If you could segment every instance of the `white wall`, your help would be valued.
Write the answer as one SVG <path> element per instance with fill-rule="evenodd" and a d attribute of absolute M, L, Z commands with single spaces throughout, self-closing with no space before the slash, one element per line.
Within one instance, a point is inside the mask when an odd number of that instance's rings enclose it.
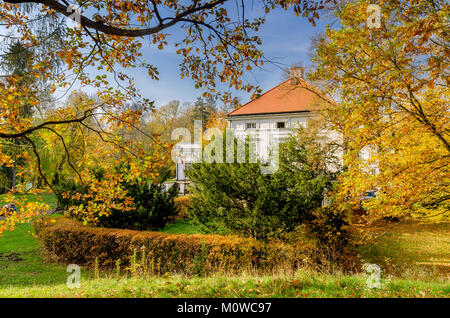
<path fill-rule="evenodd" d="M 198 162 L 199 158 L 201 158 L 201 145 L 194 143 L 179 143 L 175 145 L 172 156 L 175 157 L 176 163 L 176 180 L 182 181 L 187 179 L 185 173 L 185 169 L 189 166 L 194 162 Z"/>
<path fill-rule="evenodd" d="M 268 158 L 274 142 L 280 142 L 291 134 L 293 129 L 300 126 L 306 127 L 308 119 L 312 117 L 310 113 L 298 113 L 296 114 L 270 114 L 247 116 L 242 116 L 228 117 L 229 127 L 233 129 L 236 137 L 243 138 L 249 133 L 255 134 L 256 138 L 256 150 L 259 157 L 263 160 Z M 248 123 L 256 123 L 256 129 L 246 129 Z M 277 123 L 284 122 L 286 127 L 284 128 L 277 129 Z"/>

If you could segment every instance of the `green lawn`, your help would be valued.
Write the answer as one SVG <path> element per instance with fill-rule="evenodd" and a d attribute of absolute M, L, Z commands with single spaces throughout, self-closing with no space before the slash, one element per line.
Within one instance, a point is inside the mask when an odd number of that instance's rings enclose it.
<path fill-rule="evenodd" d="M 182 220 L 170 223 L 169 223 L 165 226 L 162 232 L 169 234 L 197 234 L 201 233 L 200 229 L 196 226 L 187 220 Z"/>
<path fill-rule="evenodd" d="M 43 285 L 50 286 L 54 284 L 59 284 L 65 280 L 67 276 L 65 265 L 46 264 L 39 251 L 39 245 L 37 240 L 31 235 L 32 229 L 31 224 L 21 224 L 15 231 L 6 233 L 0 238 L 0 290 L 6 287 L 12 285 L 18 288 L 36 285 Z"/>
<path fill-rule="evenodd" d="M 67 276 L 65 265 L 49 264 L 44 261 L 44 257 L 40 253 L 38 240 L 32 235 L 33 231 L 32 224 L 20 224 L 15 231 L 3 233 L 0 239 L 0 289 L 2 290 L 7 286 L 13 286 L 20 288 L 27 286 L 40 285 L 50 286 L 54 284 L 60 284 L 66 280 Z M 26 195 L 18 195 L 15 197 L 25 197 L 29 201 L 43 201 L 50 205 L 51 209 L 57 206 L 56 197 L 52 194 L 41 194 L 37 196 L 28 194 Z M 5 204 L 4 196 L 0 196 L 0 204 Z"/>
<path fill-rule="evenodd" d="M 81 275 L 81 288 L 69 290 L 64 283 L 51 285 L 42 283 L 34 286 L 20 286 L 14 285 L 0 288 L 0 297 L 222 297 L 226 298 L 239 297 L 339 297 L 447 297 L 450 293 L 450 285 L 441 283 L 399 280 L 384 281 L 381 289 L 370 289 L 366 287 L 366 276 L 350 276 L 338 275 L 332 276 L 308 272 L 299 272 L 291 276 L 267 276 L 259 277 L 244 275 L 237 277 L 217 276 L 202 278 L 189 278 L 178 276 L 139 278 L 101 278 L 95 279 Z"/>
<path fill-rule="evenodd" d="M 307 271 L 300 271 L 291 275 L 255 276 L 244 274 L 236 277 L 223 275 L 202 278 L 171 275 L 160 277 L 155 276 L 134 278 L 124 271 L 117 277 L 116 273 L 106 272 L 96 275 L 90 270 L 82 269 L 80 289 L 70 290 L 66 285 L 67 274 L 65 265 L 47 263 L 39 250 L 39 242 L 31 235 L 32 229 L 31 224 L 21 224 L 15 231 L 6 233 L 0 238 L 0 297 L 450 297 L 450 287 L 448 272 L 444 271 L 449 262 L 449 224 L 424 226 L 416 224 L 406 224 L 387 230 L 372 244 L 359 248 L 359 252 L 364 259 L 382 266 L 382 287 L 378 289 L 368 289 L 366 282 L 367 278 L 364 274 L 352 275 L 344 275 L 340 274 L 330 275 Z M 411 266 L 421 266 L 421 262 L 433 267 L 439 263 L 440 269 L 431 276 L 411 274 L 390 277 L 389 267 L 393 264 Z M 164 233 L 194 233 L 199 231 L 187 221 L 179 221 L 166 226 Z M 57 201 L 50 195 L 41 196 L 54 207 Z"/>

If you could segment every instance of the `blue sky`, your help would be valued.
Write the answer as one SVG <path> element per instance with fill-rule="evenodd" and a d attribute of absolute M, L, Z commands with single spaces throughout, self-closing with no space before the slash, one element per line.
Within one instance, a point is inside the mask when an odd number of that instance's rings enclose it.
<path fill-rule="evenodd" d="M 283 72 L 282 68 L 286 68 L 290 65 L 300 63 L 307 66 L 310 60 L 309 53 L 310 39 L 314 34 L 322 32 L 329 21 L 322 17 L 314 28 L 304 17 L 298 17 L 291 11 L 286 11 L 279 9 L 271 12 L 267 17 L 266 23 L 258 33 L 263 42 L 263 50 L 267 58 L 276 61 L 278 65 L 265 64 L 264 69 L 255 71 L 251 74 L 247 73 L 246 77 L 251 83 L 259 86 L 265 91 L 280 83 L 283 79 Z M 202 94 L 203 90 L 194 88 L 193 82 L 189 79 L 181 79 L 179 75 L 179 65 L 181 61 L 181 57 L 177 55 L 172 47 L 159 51 L 150 44 L 144 44 L 144 57 L 147 62 L 158 66 L 160 73 L 160 81 L 151 80 L 144 70 L 138 70 L 131 73 L 136 79 L 136 85 L 145 97 L 155 101 L 156 106 L 161 106 L 174 99 L 179 100 L 183 103 L 193 101 Z M 248 102 L 250 94 L 239 92 L 237 96 L 241 97 L 241 102 Z M 255 14 L 261 13 L 256 5 L 251 12 Z M 175 29 L 169 32 L 176 32 Z"/>

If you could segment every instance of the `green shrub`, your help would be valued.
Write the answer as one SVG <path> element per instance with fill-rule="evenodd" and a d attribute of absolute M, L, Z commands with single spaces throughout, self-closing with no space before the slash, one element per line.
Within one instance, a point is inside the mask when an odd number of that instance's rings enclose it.
<path fill-rule="evenodd" d="M 189 211 L 194 221 L 201 225 L 205 230 L 214 232 L 218 229 L 224 229 L 231 233 L 263 240 L 280 239 L 300 225 L 305 223 L 313 218 L 312 212 L 320 207 L 326 193 L 332 188 L 337 173 L 329 171 L 328 166 L 329 155 L 322 151 L 312 139 L 292 137 L 280 148 L 278 170 L 272 174 L 261 174 L 261 163 L 238 163 L 236 150 L 234 163 L 209 163 L 205 162 L 194 164 L 187 172 L 193 186 Z M 247 162 L 249 157 L 249 147 L 246 143 Z"/>
<path fill-rule="evenodd" d="M 81 198 L 79 199 L 74 199 L 72 195 L 75 194 L 88 194 L 88 185 L 82 183 L 76 182 L 71 179 L 66 179 L 64 180 L 60 180 L 58 185 L 55 186 L 56 190 L 63 194 L 67 194 L 69 195 L 58 196 L 58 206 L 62 208 L 67 210 L 70 206 L 76 206 L 87 203 Z M 99 168 L 91 171 L 98 181 L 99 180 L 103 179 L 105 172 L 103 168 Z"/>
<path fill-rule="evenodd" d="M 147 182 L 134 180 L 123 181 L 121 185 L 127 192 L 127 197 L 133 198 L 133 210 L 125 211 L 115 209 L 111 209 L 111 213 L 107 216 L 98 215 L 98 222 L 96 225 L 101 227 L 120 228 L 143 230 L 154 230 L 164 228 L 165 224 L 175 216 L 178 212 L 173 200 L 177 197 L 177 187 L 172 187 L 168 190 L 165 189 L 163 183 L 167 178 L 168 174 L 162 173 L 157 183 L 152 180 Z M 87 189 L 86 185 L 69 181 L 64 183 L 59 189 L 62 192 L 73 194 L 78 193 L 83 194 L 87 193 Z M 69 196 L 67 196 L 60 201 L 61 206 L 67 208 L 71 206 L 87 205 L 83 198 L 76 200 Z M 102 180 L 104 172 L 99 170 L 93 172 L 97 179 Z"/>
<path fill-rule="evenodd" d="M 141 259 L 140 268 L 149 273 L 164 274 L 168 272 L 192 275 L 203 275 L 209 273 L 224 272 L 228 273 L 254 270 L 260 272 L 267 272 L 279 269 L 292 270 L 304 265 L 306 260 L 305 252 L 300 245 L 290 245 L 276 242 L 265 243 L 252 239 L 240 238 L 236 236 L 204 235 L 197 234 L 191 235 L 178 235 L 153 232 L 118 229 L 111 229 L 85 226 L 78 222 L 65 217 L 45 218 L 35 222 L 35 228 L 42 245 L 48 256 L 61 262 L 92 266 L 97 261 L 99 266 L 113 269 L 120 262 L 121 266 L 130 266 L 130 260 Z M 145 260 L 142 260 L 144 254 Z"/>
<path fill-rule="evenodd" d="M 58 197 L 58 206 L 63 209 L 67 209 L 72 206 L 76 206 L 87 203 L 80 199 L 76 200 L 70 195 L 77 193 L 82 194 L 86 194 L 88 188 L 86 185 L 74 182 L 73 180 L 66 180 L 60 183 L 61 184 L 55 187 L 59 192 L 66 194 L 71 194 Z"/>
<path fill-rule="evenodd" d="M 158 183 L 142 184 L 135 182 L 133 183 L 125 183 L 124 186 L 127 191 L 127 196 L 133 197 L 133 204 L 134 210 L 124 212 L 122 211 L 113 209 L 109 216 L 100 216 L 98 226 L 113 228 L 121 228 L 143 230 L 154 230 L 164 228 L 165 224 L 177 214 L 177 210 L 174 204 L 174 200 L 177 195 L 177 190 L 175 186 L 166 191 L 162 183 Z"/>

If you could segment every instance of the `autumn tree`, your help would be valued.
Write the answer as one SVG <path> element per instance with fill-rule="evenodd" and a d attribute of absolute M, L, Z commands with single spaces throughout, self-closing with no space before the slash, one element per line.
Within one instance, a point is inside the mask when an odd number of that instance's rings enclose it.
<path fill-rule="evenodd" d="M 156 108 L 152 112 L 145 120 L 144 126 L 147 132 L 153 134 L 161 136 L 161 139 L 167 142 L 171 141 L 171 134 L 174 128 L 180 127 L 184 127 L 189 129 L 192 125 L 192 108 L 190 103 L 181 104 L 181 102 L 177 100 L 172 100 L 166 104 Z"/>
<path fill-rule="evenodd" d="M 18 85 L 25 85 L 29 87 L 35 82 L 34 78 L 27 76 L 29 65 L 29 60 L 32 54 L 30 50 L 25 47 L 19 42 L 15 42 L 10 44 L 3 57 L 0 63 L 0 66 L 7 74 L 20 79 Z M 24 145 L 23 141 L 12 139 L 9 143 L 5 142 L 3 146 L 4 151 L 8 152 L 13 157 L 13 165 L 11 168 L 5 167 L 10 169 L 9 175 L 11 176 L 10 185 L 10 189 L 14 191 L 16 186 L 17 170 L 17 161 L 19 160 L 21 149 Z M 32 110 L 30 103 L 24 103 L 22 107 L 18 110 L 17 116 L 26 117 L 30 117 Z M 5 86 L 9 84 L 6 76 Z"/>
<path fill-rule="evenodd" d="M 348 151 L 344 157 L 349 169 L 342 179 L 342 186 L 338 195 L 343 202 L 358 206 L 364 191 L 375 191 L 376 198 L 362 202 L 368 213 L 367 217 L 372 220 L 387 216 L 411 217 L 432 221 L 447 219 L 450 215 L 450 182 L 449 59 L 449 3 L 444 1 L 377 0 L 380 11 L 380 26 L 374 23 L 374 11 L 368 8 L 369 1 L 342 1 L 335 11 L 340 26 L 336 28 L 328 27 L 323 37 L 318 41 L 315 53 L 315 70 L 310 78 L 321 83 L 328 93 L 340 96 L 339 104 L 328 104 L 326 111 L 335 126 L 348 140 Z"/>

